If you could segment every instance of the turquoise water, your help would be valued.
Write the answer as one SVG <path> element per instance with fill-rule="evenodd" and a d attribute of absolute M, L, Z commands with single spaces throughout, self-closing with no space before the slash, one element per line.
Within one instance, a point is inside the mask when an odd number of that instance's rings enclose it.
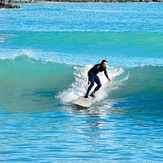
<path fill-rule="evenodd" d="M 20 4 L 21 9 L 16 9 L 8 10 L 4 9 L 0 10 L 0 128 L 0 141 L 1 145 L 0 154 L 0 162 L 7 162 L 123 162 L 162 162 L 163 158 L 162 138 L 163 116 L 163 12 L 163 3 L 157 3 L 57 3 L 38 3 L 34 4 Z M 76 98 L 85 94 L 87 87 L 87 72 L 94 64 L 98 63 L 103 59 L 108 60 L 108 75 L 113 80 L 109 83 L 103 74 L 99 74 L 103 86 L 97 94 L 96 99 L 92 106 L 87 109 L 75 106 L 71 102 Z"/>

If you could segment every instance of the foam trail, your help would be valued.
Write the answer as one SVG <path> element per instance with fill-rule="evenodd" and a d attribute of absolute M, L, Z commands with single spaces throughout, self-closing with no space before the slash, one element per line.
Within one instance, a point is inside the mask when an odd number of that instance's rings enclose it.
<path fill-rule="evenodd" d="M 58 97 L 65 103 L 71 102 L 80 96 L 84 96 L 88 87 L 87 80 L 88 82 L 88 78 L 87 74 L 89 70 L 93 65 L 87 65 L 84 67 L 80 67 L 76 66 L 75 69 L 74 75 L 75 79 L 74 83 L 66 90 L 63 90 L 65 91 L 59 93 Z M 109 67 L 108 70 L 108 74 L 109 76 L 112 80 L 113 81 L 109 82 L 108 81 L 105 76 L 104 73 L 99 73 L 98 75 L 100 78 L 102 84 L 102 88 L 100 89 L 96 95 L 95 101 L 99 101 L 107 97 L 108 97 L 109 91 L 114 90 L 116 86 L 115 85 L 119 84 L 113 80 L 117 75 L 118 76 L 124 72 L 125 71 L 121 68 L 113 68 Z M 93 91 L 96 86 L 96 83 L 95 85 L 91 91 Z"/>

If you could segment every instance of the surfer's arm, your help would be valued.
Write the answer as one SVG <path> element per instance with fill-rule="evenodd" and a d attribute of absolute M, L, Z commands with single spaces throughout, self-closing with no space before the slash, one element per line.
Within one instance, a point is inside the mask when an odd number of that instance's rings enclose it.
<path fill-rule="evenodd" d="M 104 73 L 105 75 L 108 80 L 111 81 L 111 80 L 108 76 L 107 70 L 105 68 Z"/>
<path fill-rule="evenodd" d="M 88 85 L 92 84 L 91 83 L 91 74 L 89 70 L 88 75 Z"/>
<path fill-rule="evenodd" d="M 91 76 L 94 70 L 94 67 L 96 66 L 93 67 L 89 70 L 87 76 L 88 74 L 88 85 L 90 85 L 91 81 Z"/>

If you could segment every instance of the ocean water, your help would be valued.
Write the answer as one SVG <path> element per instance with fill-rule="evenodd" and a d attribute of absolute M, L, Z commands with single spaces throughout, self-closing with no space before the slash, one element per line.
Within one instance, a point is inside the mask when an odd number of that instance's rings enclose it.
<path fill-rule="evenodd" d="M 163 162 L 163 116 L 163 3 L 39 3 L 34 4 L 19 4 L 21 9 L 0 9 L 0 16 L 0 130 L 0 162 L 91 162 L 95 163 L 108 162 Z M 108 82 L 103 73 L 98 74 L 102 83 L 102 87 L 96 95 L 95 103 L 89 108 L 84 108 L 76 106 L 71 103 L 76 98 L 85 94 L 87 87 L 87 71 L 95 64 L 100 63 L 105 58 L 108 62 L 107 72 L 112 81 Z"/>

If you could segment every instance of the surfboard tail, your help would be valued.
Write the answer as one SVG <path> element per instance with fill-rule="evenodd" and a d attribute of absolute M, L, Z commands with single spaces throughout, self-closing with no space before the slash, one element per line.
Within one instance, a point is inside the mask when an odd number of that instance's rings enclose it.
<path fill-rule="evenodd" d="M 80 98 L 78 98 L 72 102 L 73 104 L 78 105 L 84 107 L 89 107 L 93 104 L 93 100 L 90 98 L 78 97 Z"/>

